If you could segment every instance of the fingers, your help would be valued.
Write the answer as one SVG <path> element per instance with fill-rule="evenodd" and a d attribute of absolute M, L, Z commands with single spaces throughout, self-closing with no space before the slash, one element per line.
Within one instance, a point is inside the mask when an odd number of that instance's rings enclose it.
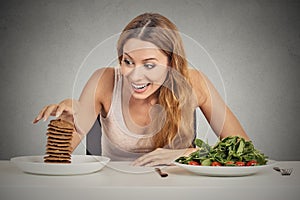
<path fill-rule="evenodd" d="M 64 111 L 67 115 L 71 115 L 73 114 L 71 106 L 68 105 L 64 102 L 59 103 L 61 104 L 53 104 L 46 106 L 39 112 L 38 116 L 34 119 L 32 123 L 36 123 L 42 119 L 45 121 L 51 116 L 60 117 Z"/>
<path fill-rule="evenodd" d="M 146 161 L 150 159 L 148 157 L 152 155 L 148 155 L 151 153 L 147 153 L 149 154 L 146 154 L 142 156 L 135 160 L 132 164 L 134 166 L 141 166 L 145 164 L 146 163 L 148 162 Z"/>
<path fill-rule="evenodd" d="M 39 113 L 37 117 L 34 119 L 32 123 L 36 123 L 41 119 L 44 112 L 47 107 L 46 105 Z"/>
<path fill-rule="evenodd" d="M 150 163 L 154 161 L 152 160 L 155 160 L 155 156 L 147 154 L 148 155 L 139 158 L 132 163 L 133 166 L 144 166 L 148 165 L 148 167 Z"/>
<path fill-rule="evenodd" d="M 72 110 L 73 109 L 63 103 L 62 103 L 60 104 L 59 104 L 56 110 L 55 115 L 56 117 L 60 117 L 63 112 L 67 112 L 69 114 L 73 114 Z"/>
<path fill-rule="evenodd" d="M 57 107 L 57 105 L 56 104 L 53 104 L 46 106 L 40 111 L 38 115 L 33 121 L 33 123 L 36 123 L 42 119 L 45 121 L 46 121 L 48 117 L 52 114 L 53 114 L 53 111 L 56 111 Z"/>
<path fill-rule="evenodd" d="M 36 123 L 41 120 L 44 116 L 45 111 L 48 109 L 48 106 L 45 106 L 39 113 L 37 117 L 33 120 L 33 123 Z"/>
<path fill-rule="evenodd" d="M 177 150 L 171 149 L 167 149 L 159 148 L 151 152 L 140 157 L 133 162 L 132 165 L 137 166 L 149 166 L 166 165 L 170 165 L 172 162 L 173 161 L 180 156 L 183 155 L 184 152 L 186 152 L 186 149 L 175 149 Z"/>
<path fill-rule="evenodd" d="M 135 166 L 144 166 L 148 165 L 148 166 L 152 165 L 152 162 L 156 160 L 161 159 L 160 153 L 160 149 L 157 149 L 153 151 L 140 157 L 133 162 L 132 165 Z"/>
<path fill-rule="evenodd" d="M 58 105 L 54 104 L 50 105 L 49 105 L 47 109 L 44 111 L 43 120 L 44 121 L 45 121 L 51 116 L 55 116 L 57 108 L 58 108 Z"/>

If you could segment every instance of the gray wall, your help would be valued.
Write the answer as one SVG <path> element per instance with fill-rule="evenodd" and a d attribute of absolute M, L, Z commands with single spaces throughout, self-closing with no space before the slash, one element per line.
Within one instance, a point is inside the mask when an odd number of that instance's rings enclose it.
<path fill-rule="evenodd" d="M 31 122 L 38 112 L 44 105 L 58 102 L 65 98 L 77 95 L 91 72 L 97 68 L 114 62 L 116 36 L 131 19 L 141 13 L 149 11 L 158 12 L 170 18 L 178 27 L 185 37 L 187 54 L 191 64 L 205 72 L 214 83 L 253 141 L 255 146 L 275 160 L 300 160 L 298 140 L 300 131 L 298 123 L 299 105 L 299 88 L 300 38 L 300 16 L 297 12 L 300 8 L 298 1 L 200 1 L 193 0 L 179 1 L 151 1 L 147 0 L 137 1 L 108 0 L 104 1 L 20 1 L 1 1 L 0 8 L 0 88 L 1 92 L 0 115 L 1 130 L 0 137 L 0 159 L 8 159 L 14 156 L 43 154 L 46 141 L 45 133 L 47 122 L 32 125 Z M 198 137 L 208 137 L 210 143 L 214 143 L 216 139 L 199 112 Z M 84 58 L 100 43 L 98 50 L 93 59 L 85 59 L 86 63 L 94 64 L 83 65 Z M 77 149 L 76 153 L 84 153 L 84 143 Z"/>

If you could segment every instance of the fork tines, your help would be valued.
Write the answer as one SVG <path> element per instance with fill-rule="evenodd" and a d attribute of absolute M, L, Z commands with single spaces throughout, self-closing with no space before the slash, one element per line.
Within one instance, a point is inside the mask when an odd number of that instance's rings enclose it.
<path fill-rule="evenodd" d="M 291 174 L 293 170 L 293 168 L 289 168 L 287 169 L 281 169 L 281 173 L 283 176 L 287 176 L 291 175 Z"/>

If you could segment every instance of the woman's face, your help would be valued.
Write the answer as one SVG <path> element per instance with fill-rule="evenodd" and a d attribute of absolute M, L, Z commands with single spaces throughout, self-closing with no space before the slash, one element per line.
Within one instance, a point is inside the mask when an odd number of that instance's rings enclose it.
<path fill-rule="evenodd" d="M 168 73 L 168 59 L 166 55 L 162 53 L 160 49 L 152 43 L 133 38 L 127 41 L 124 45 L 123 50 L 123 56 L 121 66 L 121 70 L 124 77 L 124 86 L 129 88 L 131 92 L 133 97 L 137 99 L 145 99 L 158 90 L 165 80 Z"/>

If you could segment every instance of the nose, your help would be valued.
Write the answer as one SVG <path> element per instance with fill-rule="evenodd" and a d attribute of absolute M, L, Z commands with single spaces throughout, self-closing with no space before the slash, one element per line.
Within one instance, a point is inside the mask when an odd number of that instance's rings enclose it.
<path fill-rule="evenodd" d="M 133 68 L 128 75 L 133 82 L 136 82 L 143 79 L 145 76 L 145 68 L 142 66 L 137 66 Z"/>

